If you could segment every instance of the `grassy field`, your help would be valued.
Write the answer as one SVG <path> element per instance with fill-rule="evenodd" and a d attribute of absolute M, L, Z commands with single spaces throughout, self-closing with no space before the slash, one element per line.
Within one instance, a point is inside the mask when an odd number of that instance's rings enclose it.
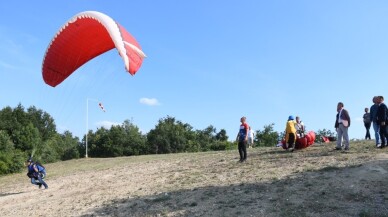
<path fill-rule="evenodd" d="M 46 165 L 48 176 L 46 180 L 49 185 L 49 190 L 40 190 L 31 184 L 24 173 L 0 177 L 0 216 L 180 216 L 350 216 L 379 217 L 388 216 L 388 149 L 375 149 L 373 141 L 351 141 L 350 152 L 334 151 L 334 143 L 316 144 L 308 148 L 291 153 L 277 147 L 248 149 L 248 160 L 240 164 L 237 150 L 229 151 L 159 155 L 96 159 L 92 158 L 67 161 Z"/>

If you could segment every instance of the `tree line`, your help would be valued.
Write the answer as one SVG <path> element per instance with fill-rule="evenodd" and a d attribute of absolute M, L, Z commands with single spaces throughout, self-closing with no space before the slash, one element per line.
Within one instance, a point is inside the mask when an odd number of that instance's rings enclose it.
<path fill-rule="evenodd" d="M 112 157 L 153 154 L 162 154 L 186 152 L 197 152 L 214 151 L 236 149 L 237 143 L 230 141 L 226 131 L 222 129 L 218 131 L 211 125 L 202 130 L 196 130 L 190 124 L 177 120 L 174 117 L 168 116 L 159 120 L 155 127 L 145 134 L 142 133 L 139 128 L 130 121 L 126 120 L 120 125 L 111 126 L 110 129 L 103 128 L 99 128 L 94 132 L 89 129 L 88 136 L 88 157 Z M 8 106 L 0 110 L 0 175 L 19 172 L 23 169 L 24 163 L 28 157 L 33 156 L 34 160 L 44 163 L 50 163 L 54 162 L 80 158 L 85 156 L 86 152 L 86 137 L 84 136 L 81 140 L 68 131 L 61 133 L 57 132 L 55 122 L 50 114 L 33 106 L 26 109 L 20 104 L 13 108 Z M 264 126 L 263 130 L 256 131 L 254 141 L 256 147 L 261 146 L 273 146 L 283 135 L 273 130 L 274 124 Z M 324 130 L 323 133 L 332 133 Z"/>

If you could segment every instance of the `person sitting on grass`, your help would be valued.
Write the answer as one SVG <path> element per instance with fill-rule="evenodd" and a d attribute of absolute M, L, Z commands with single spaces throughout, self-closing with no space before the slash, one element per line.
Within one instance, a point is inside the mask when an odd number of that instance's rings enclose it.
<path fill-rule="evenodd" d="M 297 136 L 300 138 L 305 136 L 305 126 L 303 122 L 301 121 L 299 116 L 296 116 L 296 120 L 295 127 L 297 132 Z"/>

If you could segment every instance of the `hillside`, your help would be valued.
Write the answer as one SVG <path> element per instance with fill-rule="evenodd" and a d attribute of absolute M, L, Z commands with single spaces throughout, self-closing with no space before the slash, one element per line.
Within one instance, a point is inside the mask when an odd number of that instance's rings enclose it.
<path fill-rule="evenodd" d="M 91 158 L 61 162 L 46 165 L 48 172 L 47 182 L 49 186 L 49 190 L 41 190 L 30 184 L 25 172 L 18 174 L 0 177 L 0 216 L 372 216 L 376 217 L 388 216 L 388 149 L 375 149 L 372 141 L 352 141 L 350 152 L 333 151 L 334 144 L 316 144 L 306 149 L 290 153 L 276 147 L 248 149 L 248 162 L 238 163 L 238 150 L 217 152 L 158 155 L 100 159 Z"/>

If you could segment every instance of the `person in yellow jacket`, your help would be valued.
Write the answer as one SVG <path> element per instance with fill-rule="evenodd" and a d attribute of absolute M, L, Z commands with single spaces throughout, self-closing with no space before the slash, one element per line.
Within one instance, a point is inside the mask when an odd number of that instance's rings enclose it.
<path fill-rule="evenodd" d="M 294 117 L 291 115 L 290 115 L 286 124 L 285 137 L 285 139 L 287 150 L 292 151 L 290 152 L 294 151 L 295 147 L 296 137 L 296 131 Z"/>

